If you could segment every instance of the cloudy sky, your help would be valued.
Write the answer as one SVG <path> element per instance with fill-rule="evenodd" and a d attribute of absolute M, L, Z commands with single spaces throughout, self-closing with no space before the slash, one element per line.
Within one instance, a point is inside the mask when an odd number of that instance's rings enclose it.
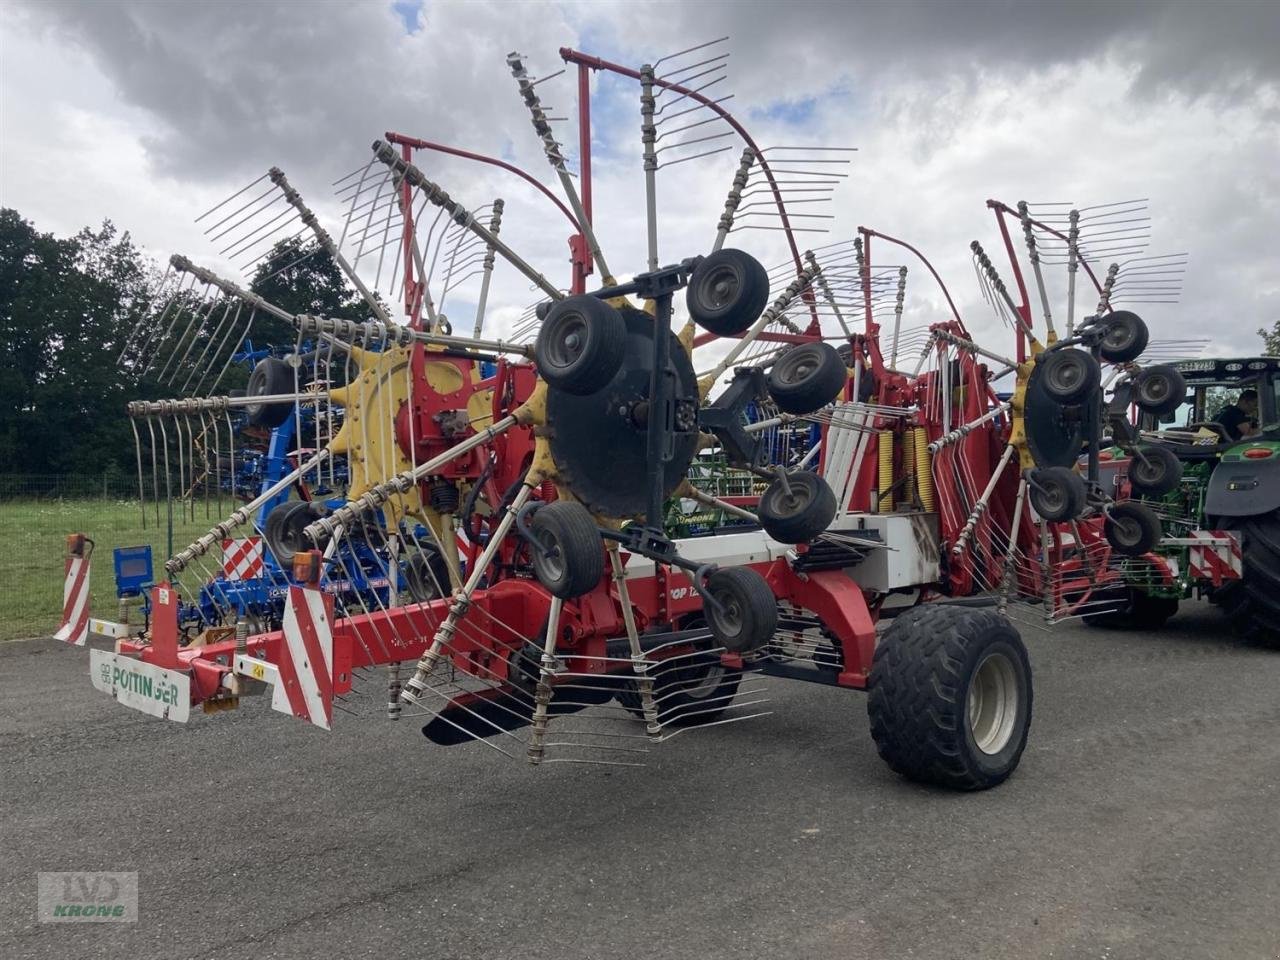
<path fill-rule="evenodd" d="M 555 186 L 504 61 L 508 51 L 521 50 L 538 76 L 560 69 L 559 47 L 573 46 L 632 66 L 728 34 L 729 79 L 713 88 L 763 145 L 858 147 L 820 226 L 831 232 L 801 237 L 812 246 L 850 238 L 860 223 L 911 241 L 935 262 L 973 329 L 994 346 L 1009 340 L 979 296 L 967 248 L 973 238 L 994 249 L 998 238 L 985 200 L 1067 201 L 1081 206 L 1148 197 L 1152 253 L 1185 252 L 1190 258 L 1180 303 L 1138 306 L 1160 338 L 1211 337 L 1211 351 L 1257 351 L 1256 329 L 1280 318 L 1280 6 L 1271 0 L 1019 3 L 1014 0 L 900 0 L 865 3 L 688 3 L 392 2 L 75 2 L 9 0 L 0 6 L 0 202 L 58 235 L 109 218 L 160 259 L 175 251 L 222 267 L 194 218 L 274 164 L 282 167 L 337 232 L 342 226 L 331 182 L 368 161 L 370 142 L 388 129 L 504 157 Z M 645 245 L 636 84 L 602 74 L 593 78 L 596 221 L 611 265 L 619 274 L 643 269 Z M 508 206 L 502 235 L 558 283 L 566 280 L 564 219 L 529 187 L 499 171 L 424 153 L 420 165 L 471 207 L 501 196 Z M 660 170 L 661 256 L 673 261 L 708 249 L 741 144 L 726 153 Z M 496 280 L 494 327 L 508 327 L 533 295 L 509 269 Z M 942 297 L 911 259 L 907 322 L 938 319 Z M 772 264 L 784 256 L 777 233 L 749 230 L 733 241 Z M 537 88 L 559 116 L 574 114 L 575 87 L 567 74 Z M 465 316 L 470 292 L 462 288 L 445 310 Z M 577 145 L 573 121 L 559 127 L 562 141 Z"/>

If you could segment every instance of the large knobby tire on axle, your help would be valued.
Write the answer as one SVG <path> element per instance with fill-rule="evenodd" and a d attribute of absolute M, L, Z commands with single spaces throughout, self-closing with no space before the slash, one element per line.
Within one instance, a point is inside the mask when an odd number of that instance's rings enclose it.
<path fill-rule="evenodd" d="M 709 638 L 702 642 L 695 642 L 693 650 L 656 663 L 651 672 L 655 704 L 659 724 L 685 727 L 708 723 L 717 719 L 729 708 L 741 681 L 742 671 L 723 666 L 719 653 L 704 649 L 716 641 Z M 615 696 L 618 702 L 635 716 L 643 718 L 643 707 L 639 691 L 634 681 L 627 681 Z M 679 622 L 678 630 L 691 630 L 706 626 L 705 618 L 698 614 Z"/>
<path fill-rule="evenodd" d="M 1083 478 L 1070 468 L 1058 466 L 1037 468 L 1029 478 L 1029 493 L 1032 505 L 1040 517 L 1049 522 L 1060 522 L 1072 520 L 1079 516 L 1086 504 L 1087 490 Z"/>
<path fill-rule="evenodd" d="M 1229 530 L 1240 535 L 1242 542 L 1242 579 L 1225 581 L 1223 586 L 1213 591 L 1211 598 L 1228 616 L 1236 633 L 1249 639 L 1280 650 L 1280 510 L 1258 516 L 1219 518 L 1213 524 L 1215 529 Z"/>
<path fill-rule="evenodd" d="M 1104 334 L 1098 347 L 1101 357 L 1111 363 L 1127 363 L 1137 359 L 1146 349 L 1149 339 L 1149 330 L 1142 318 L 1132 311 L 1121 310 L 1112 312 L 1103 322 Z"/>
<path fill-rule="evenodd" d="M 295 392 L 295 379 L 293 369 L 281 359 L 266 356 L 256 364 L 251 373 L 244 394 L 250 397 L 290 394 Z M 258 403 L 244 406 L 248 425 L 273 429 L 283 424 L 293 413 L 295 405 L 288 403 Z"/>
<path fill-rule="evenodd" d="M 566 298 L 553 305 L 543 320 L 535 345 L 535 362 L 539 375 L 552 387 L 580 397 L 593 394 L 611 381 L 622 364 L 627 332 L 625 322 L 615 307 L 593 296 L 579 295 Z"/>
<path fill-rule="evenodd" d="M 761 526 L 770 537 L 784 544 L 795 544 L 808 542 L 824 532 L 836 515 L 836 504 L 834 492 L 824 479 L 807 470 L 787 474 L 786 486 L 780 479 L 774 481 L 766 490 L 759 503 L 758 515 Z"/>
<path fill-rule="evenodd" d="M 1160 629 L 1177 611 L 1179 604 L 1178 598 L 1153 596 L 1132 586 L 1123 585 L 1113 589 L 1097 593 L 1084 603 L 1082 617 L 1085 624 L 1092 627 L 1107 629 Z"/>
<path fill-rule="evenodd" d="M 835 348 L 825 342 L 811 342 L 789 349 L 776 360 L 768 376 L 767 385 L 770 396 L 781 411 L 796 415 L 805 415 L 820 409 L 837 398 L 843 388 L 848 376 L 848 369 Z"/>
<path fill-rule="evenodd" d="M 995 610 L 933 603 L 920 606 L 897 617 L 878 642 L 870 675 L 868 705 L 872 735 L 881 756 L 895 772 L 913 780 L 961 790 L 982 790 L 1001 784 L 1017 767 L 1027 741 L 1032 711 L 1031 669 L 1025 646 L 1012 624 Z"/>
<path fill-rule="evenodd" d="M 1075 404 L 1081 402 L 1099 387 L 1101 374 L 1097 361 L 1087 351 L 1071 348 L 1062 348 L 1043 352 L 1037 362 L 1042 366 L 1042 381 L 1046 392 L 1055 401 L 1061 404 Z"/>
<path fill-rule="evenodd" d="M 719 605 L 718 609 L 707 603 L 703 609 L 709 628 L 716 642 L 730 652 L 741 653 L 752 651 L 769 642 L 776 633 L 778 614 L 776 598 L 764 578 L 754 570 L 746 567 L 730 567 L 713 571 L 707 579 L 706 590 Z"/>
<path fill-rule="evenodd" d="M 535 576 L 552 595 L 564 599 L 572 599 L 587 593 L 598 585 L 604 574 L 604 558 L 602 541 L 596 524 L 585 507 L 573 501 L 556 501 L 541 507 L 534 513 L 530 524 L 535 545 L 532 553 Z"/>
<path fill-rule="evenodd" d="M 704 329 L 719 336 L 737 336 L 743 333 L 759 318 L 768 300 L 769 282 L 767 271 L 755 258 L 737 249 L 721 249 L 701 259 L 693 270 L 686 291 L 686 305 L 693 320 Z"/>
<path fill-rule="evenodd" d="M 1182 476 L 1182 465 L 1174 453 L 1166 447 L 1155 445 L 1144 445 L 1137 448 L 1127 470 L 1132 492 L 1138 496 L 1156 498 L 1162 497 L 1178 487 Z"/>

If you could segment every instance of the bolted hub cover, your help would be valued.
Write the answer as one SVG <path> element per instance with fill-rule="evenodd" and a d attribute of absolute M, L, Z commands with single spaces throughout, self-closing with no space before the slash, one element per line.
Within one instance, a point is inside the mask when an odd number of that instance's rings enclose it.
<path fill-rule="evenodd" d="M 654 319 L 634 307 L 622 307 L 627 333 L 623 364 L 611 382 L 593 394 L 577 396 L 552 388 L 548 390 L 547 421 L 550 448 L 560 479 L 594 514 L 622 518 L 645 512 L 651 481 L 658 466 L 647 461 L 647 422 L 655 413 L 648 404 L 652 366 Z M 665 331 L 669 338 L 666 394 L 670 401 L 666 414 L 671 428 L 671 458 L 662 465 L 663 493 L 669 497 L 684 479 L 698 446 L 697 411 L 699 404 L 696 376 L 687 353 L 673 332 Z"/>

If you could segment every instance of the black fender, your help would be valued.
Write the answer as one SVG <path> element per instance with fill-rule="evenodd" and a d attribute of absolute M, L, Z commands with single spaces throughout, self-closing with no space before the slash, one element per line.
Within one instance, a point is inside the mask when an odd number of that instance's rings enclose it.
<path fill-rule="evenodd" d="M 1239 447 L 1225 454 L 1210 476 L 1205 498 L 1204 513 L 1209 516 L 1237 517 L 1262 515 L 1280 509 L 1280 456 L 1276 455 L 1261 459 L 1249 459 L 1241 456 Z"/>

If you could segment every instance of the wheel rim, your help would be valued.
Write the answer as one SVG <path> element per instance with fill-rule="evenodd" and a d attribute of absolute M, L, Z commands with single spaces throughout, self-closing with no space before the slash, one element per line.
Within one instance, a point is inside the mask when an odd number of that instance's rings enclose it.
<path fill-rule="evenodd" d="M 989 653 L 978 665 L 969 688 L 967 709 L 969 730 L 977 748 L 987 755 L 996 755 L 1007 746 L 1013 737 L 1020 705 L 1020 694 L 1015 667 L 1009 657 L 1002 653 Z"/>
<path fill-rule="evenodd" d="M 540 548 L 538 565 L 547 580 L 555 582 L 563 579 L 565 573 L 563 555 L 555 538 L 549 535 L 545 535 L 538 538 L 538 544 Z"/>
<path fill-rule="evenodd" d="M 581 356 L 588 336 L 587 326 L 584 318 L 577 313 L 562 318 L 555 336 L 548 345 L 549 361 L 553 367 L 569 367 Z"/>
<path fill-rule="evenodd" d="M 1142 527 L 1137 521 L 1127 517 L 1118 519 L 1112 517 L 1113 524 L 1114 538 L 1119 545 L 1126 547 L 1134 547 L 1142 540 Z"/>
<path fill-rule="evenodd" d="M 1165 377 L 1151 377 L 1144 381 L 1142 388 L 1142 397 L 1147 405 L 1162 404 L 1171 394 L 1171 384 Z"/>
<path fill-rule="evenodd" d="M 722 264 L 705 277 L 701 285 L 701 293 L 709 308 L 713 310 L 720 310 L 733 303 L 740 287 L 740 279 L 736 270 L 728 264 Z"/>
<path fill-rule="evenodd" d="M 778 363 L 777 380 L 788 386 L 793 386 L 808 379 L 818 367 L 817 360 L 808 354 L 797 351 L 793 356 L 782 358 Z"/>
<path fill-rule="evenodd" d="M 1160 485 L 1164 479 L 1165 472 L 1162 464 L 1153 458 L 1145 462 L 1136 463 L 1133 473 L 1135 477 L 1142 486 L 1152 487 Z"/>
<path fill-rule="evenodd" d="M 1136 326 L 1125 322 L 1119 322 L 1110 324 L 1102 341 L 1109 351 L 1116 352 L 1121 352 L 1130 348 L 1136 339 Z"/>
<path fill-rule="evenodd" d="M 1074 391 L 1084 380 L 1084 365 L 1068 353 L 1068 360 L 1059 361 L 1051 367 L 1049 381 L 1055 392 L 1062 394 L 1068 394 Z"/>
<path fill-rule="evenodd" d="M 771 506 L 774 513 L 781 516 L 789 517 L 797 515 L 807 508 L 813 498 L 811 489 L 793 480 L 790 484 L 790 494 L 780 489 L 772 499 Z"/>
<path fill-rule="evenodd" d="M 722 609 L 712 614 L 715 618 L 722 634 L 726 636 L 735 637 L 742 632 L 742 609 L 736 599 L 722 595 L 715 598 L 720 602 Z"/>
<path fill-rule="evenodd" d="M 1062 485 L 1054 483 L 1042 484 L 1039 499 L 1042 514 L 1057 514 L 1066 508 L 1066 491 Z"/>
<path fill-rule="evenodd" d="M 726 672 L 723 665 L 718 661 L 704 665 L 692 664 L 681 669 L 677 675 L 680 693 L 689 700 L 706 700 L 718 691 Z"/>

